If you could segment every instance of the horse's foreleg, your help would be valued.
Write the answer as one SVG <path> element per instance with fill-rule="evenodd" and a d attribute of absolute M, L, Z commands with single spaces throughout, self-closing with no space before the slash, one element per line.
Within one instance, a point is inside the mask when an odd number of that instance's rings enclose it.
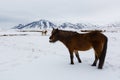
<path fill-rule="evenodd" d="M 73 52 L 69 50 L 71 62 L 71 64 L 74 64 L 73 60 L 74 56 L 73 57 Z"/>
<path fill-rule="evenodd" d="M 78 51 L 75 51 L 75 54 L 77 58 L 79 63 L 81 63 L 81 59 L 80 59 Z"/>

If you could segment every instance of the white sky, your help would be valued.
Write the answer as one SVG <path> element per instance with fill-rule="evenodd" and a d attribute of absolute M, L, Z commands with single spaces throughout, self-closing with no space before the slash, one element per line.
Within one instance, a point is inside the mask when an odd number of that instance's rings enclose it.
<path fill-rule="evenodd" d="M 11 27 L 19 24 L 20 23 L 25 24 L 31 22 L 35 20 L 43 19 L 47 19 L 47 20 L 55 22 L 70 22 L 74 23 L 87 22 L 95 24 L 106 24 L 112 22 L 120 21 L 120 0 L 0 0 L 0 23 L 1 27 Z"/>

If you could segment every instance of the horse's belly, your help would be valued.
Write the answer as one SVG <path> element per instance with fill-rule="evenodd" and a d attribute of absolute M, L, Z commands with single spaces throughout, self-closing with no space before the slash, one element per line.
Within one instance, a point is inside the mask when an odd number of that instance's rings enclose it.
<path fill-rule="evenodd" d="M 77 44 L 77 46 L 75 46 L 75 50 L 78 50 L 83 51 L 88 50 L 92 48 L 91 44 L 87 43 L 83 43 L 85 44 Z"/>

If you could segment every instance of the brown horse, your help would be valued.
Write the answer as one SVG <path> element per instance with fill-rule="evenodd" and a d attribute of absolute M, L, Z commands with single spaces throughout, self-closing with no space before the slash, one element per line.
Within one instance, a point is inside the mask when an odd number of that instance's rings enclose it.
<path fill-rule="evenodd" d="M 108 40 L 106 36 L 100 32 L 98 31 L 92 31 L 88 33 L 80 34 L 76 32 L 69 31 L 65 31 L 56 29 L 53 29 L 51 35 L 49 39 L 50 39 L 49 42 L 53 42 L 53 43 L 57 41 L 61 41 L 68 49 L 70 54 L 71 64 L 74 64 L 73 59 L 73 53 L 74 51 L 77 58 L 79 63 L 80 62 L 81 64 L 81 58 L 80 60 L 78 52 L 79 50 L 81 51 L 85 51 L 90 49 L 93 48 L 95 52 L 95 59 L 92 65 L 92 66 L 96 66 L 98 59 L 99 61 L 98 69 L 102 69 L 104 62 L 106 54 L 107 46 L 107 42 Z"/>
<path fill-rule="evenodd" d="M 46 35 L 47 34 L 47 30 L 43 31 L 41 31 L 42 33 L 42 35 Z"/>

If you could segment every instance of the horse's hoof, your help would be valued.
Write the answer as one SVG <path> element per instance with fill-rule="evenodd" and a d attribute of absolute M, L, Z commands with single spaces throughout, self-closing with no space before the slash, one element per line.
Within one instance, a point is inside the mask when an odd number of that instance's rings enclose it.
<path fill-rule="evenodd" d="M 92 64 L 91 66 L 96 66 L 96 64 Z"/>
<path fill-rule="evenodd" d="M 98 67 L 98 69 L 102 69 L 102 67 Z"/>
<path fill-rule="evenodd" d="M 74 63 L 71 63 L 71 65 L 74 65 Z"/>

